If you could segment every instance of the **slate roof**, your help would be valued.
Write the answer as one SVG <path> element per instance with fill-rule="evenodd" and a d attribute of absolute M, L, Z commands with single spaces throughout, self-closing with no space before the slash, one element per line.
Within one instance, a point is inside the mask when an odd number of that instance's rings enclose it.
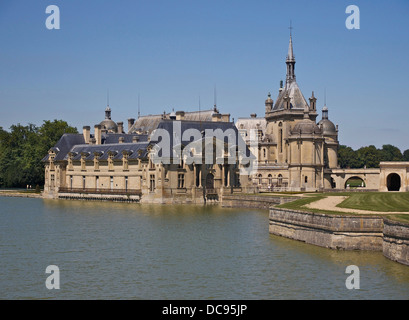
<path fill-rule="evenodd" d="M 110 149 L 104 148 L 107 146 L 119 145 L 120 146 L 132 144 L 132 140 L 134 136 L 139 137 L 139 142 L 134 144 L 147 144 L 148 139 L 147 135 L 127 134 L 122 134 L 106 133 L 101 135 L 101 145 L 93 145 L 85 144 L 85 142 L 83 134 L 64 134 L 52 149 L 56 154 L 54 161 L 58 161 L 67 160 L 67 154 L 75 148 L 75 152 L 87 152 L 88 148 L 92 148 L 92 153 L 98 149 L 108 152 Z M 44 162 L 48 161 L 49 156 L 48 154 L 41 160 Z M 120 136 L 124 138 L 124 143 L 120 144 L 119 140 Z M 83 147 L 82 149 L 78 149 L 79 145 Z M 95 136 L 91 135 L 91 139 Z M 123 148 L 121 146 L 121 153 Z"/>
<path fill-rule="evenodd" d="M 84 160 L 94 160 L 95 152 L 99 152 L 100 154 L 99 160 L 107 160 L 111 151 L 114 155 L 113 160 L 122 159 L 124 150 L 125 151 L 130 154 L 129 155 L 128 159 L 135 159 L 147 156 L 147 148 L 150 142 L 142 142 L 138 143 L 123 143 L 95 145 L 90 145 L 86 144 L 74 146 L 69 152 L 74 154 L 73 160 L 80 160 L 83 152 L 89 155 Z M 64 158 L 64 160 L 68 160 L 69 154 L 67 153 Z M 140 149 L 142 152 L 138 153 Z"/>
<path fill-rule="evenodd" d="M 163 114 L 158 115 L 152 115 L 140 116 L 129 130 L 129 133 L 141 131 L 141 132 L 150 134 L 153 130 L 157 128 L 159 124 L 163 119 Z M 211 109 L 213 110 L 209 110 L 190 112 L 184 112 L 184 121 L 212 121 L 212 116 L 215 110 Z M 169 118 L 170 114 L 165 114 L 166 118 Z"/>
<path fill-rule="evenodd" d="M 100 153 L 99 160 L 107 160 L 110 153 L 114 153 L 114 160 L 122 159 L 124 150 L 129 154 L 128 159 L 142 158 L 147 157 L 147 150 L 149 145 L 154 145 L 163 140 L 160 137 L 161 130 L 165 130 L 168 135 L 170 144 L 169 146 L 170 150 L 180 145 L 185 146 L 192 142 L 201 140 L 205 134 L 215 134 L 226 143 L 231 142 L 235 146 L 239 144 L 239 139 L 242 139 L 234 123 L 230 122 L 196 121 L 175 121 L 167 119 L 159 121 L 156 127 L 158 136 L 152 136 L 152 141 L 148 141 L 148 135 L 103 133 L 100 145 L 85 144 L 85 142 L 82 134 L 64 134 L 53 148 L 56 153 L 55 161 L 67 161 L 69 157 L 70 152 L 74 154 L 73 160 L 80 160 L 83 153 L 87 154 L 85 160 L 93 160 L 96 152 Z M 132 142 L 133 136 L 139 136 L 140 142 Z M 124 137 L 124 143 L 118 143 L 120 137 Z M 41 161 L 48 161 L 48 155 Z M 186 131 L 190 129 L 194 129 L 192 132 Z M 246 146 L 246 153 L 249 153 Z M 191 132 L 196 134 L 191 136 Z"/>
<path fill-rule="evenodd" d="M 273 111 L 282 110 L 285 108 L 285 103 L 284 98 L 287 94 L 290 98 L 290 109 L 298 109 L 302 110 L 308 106 L 307 102 L 300 89 L 297 83 L 294 79 L 293 81 L 286 83 L 285 87 L 284 88 L 279 94 L 276 102 L 273 108 Z"/>
<path fill-rule="evenodd" d="M 64 134 L 52 149 L 56 152 L 56 156 L 54 160 L 59 161 L 64 160 L 65 155 L 70 151 L 73 146 L 80 144 L 84 144 L 85 142 L 83 135 L 84 134 Z M 48 153 L 42 160 L 43 161 L 47 161 L 49 157 Z"/>

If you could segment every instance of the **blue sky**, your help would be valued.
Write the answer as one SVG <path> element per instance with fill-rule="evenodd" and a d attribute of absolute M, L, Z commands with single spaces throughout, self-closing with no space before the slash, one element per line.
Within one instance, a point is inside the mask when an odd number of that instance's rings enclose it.
<path fill-rule="evenodd" d="M 393 144 L 403 150 L 409 149 L 409 62 L 409 1 L 352 0 L 348 1 L 258 0 L 170 0 L 108 1 L 86 0 L 1 0 L 0 5 L 0 125 L 5 129 L 16 123 L 41 125 L 44 120 L 63 119 L 80 130 L 85 125 L 93 126 L 103 120 L 108 88 L 113 120 L 127 122 L 128 118 L 137 117 L 139 95 L 142 115 L 182 110 L 189 111 L 197 110 L 200 98 L 202 111 L 213 107 L 215 85 L 217 89 L 217 104 L 221 112 L 228 113 L 235 119 L 255 113 L 263 117 L 268 91 L 276 100 L 280 81 L 285 78 L 290 19 L 292 20 L 297 82 L 307 100 L 314 90 L 320 112 L 326 92 L 330 120 L 339 125 L 339 143 L 356 148 L 369 145 Z M 61 30 L 48 30 L 45 26 L 47 15 L 44 11 L 49 4 L 60 7 Z M 352 3 L 360 8 L 360 30 L 349 30 L 345 27 L 346 7 Z"/>

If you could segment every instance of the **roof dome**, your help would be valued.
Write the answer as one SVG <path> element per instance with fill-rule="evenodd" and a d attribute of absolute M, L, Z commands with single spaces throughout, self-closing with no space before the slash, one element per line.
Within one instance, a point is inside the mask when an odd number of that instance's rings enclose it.
<path fill-rule="evenodd" d="M 311 134 L 316 133 L 314 134 L 319 134 L 321 133 L 321 129 L 318 127 L 316 123 L 309 119 L 304 119 L 296 124 L 292 130 L 292 134 Z"/>
<path fill-rule="evenodd" d="M 322 128 L 323 134 L 336 134 L 337 132 L 337 130 L 334 124 L 328 118 L 328 109 L 325 104 L 322 110 L 322 120 L 317 124 Z"/>
<path fill-rule="evenodd" d="M 109 131 L 113 132 L 117 132 L 118 128 L 117 124 L 112 120 L 110 119 L 104 119 L 100 124 L 102 129 L 104 129 L 108 131 L 109 133 Z"/>
<path fill-rule="evenodd" d="M 334 124 L 334 123 L 327 119 L 321 119 L 323 120 L 319 121 L 318 126 L 320 126 L 324 135 L 327 134 L 336 134 L 337 132 L 336 128 Z"/>

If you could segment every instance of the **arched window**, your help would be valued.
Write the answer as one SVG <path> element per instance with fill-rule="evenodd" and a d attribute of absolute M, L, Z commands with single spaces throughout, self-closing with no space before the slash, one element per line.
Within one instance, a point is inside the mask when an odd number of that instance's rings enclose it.
<path fill-rule="evenodd" d="M 278 186 L 281 186 L 283 181 L 283 177 L 280 173 L 278 176 Z"/>

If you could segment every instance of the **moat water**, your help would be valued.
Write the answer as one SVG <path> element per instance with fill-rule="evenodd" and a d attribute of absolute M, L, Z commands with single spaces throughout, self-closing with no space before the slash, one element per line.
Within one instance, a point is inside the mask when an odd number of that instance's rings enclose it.
<path fill-rule="evenodd" d="M 257 300 L 288 299 L 409 299 L 409 267 L 388 260 L 379 252 L 357 252 L 335 251 L 271 235 L 268 231 L 268 212 L 243 209 L 225 209 L 215 206 L 161 206 L 104 202 L 69 201 L 0 197 L 0 299 L 233 299 Z M 59 266 L 60 290 L 48 290 L 45 283 L 48 276 L 45 269 L 50 265 Z M 349 264 L 358 266 L 360 273 L 360 289 L 346 289 L 346 279 L 351 275 L 344 272 Z"/>

